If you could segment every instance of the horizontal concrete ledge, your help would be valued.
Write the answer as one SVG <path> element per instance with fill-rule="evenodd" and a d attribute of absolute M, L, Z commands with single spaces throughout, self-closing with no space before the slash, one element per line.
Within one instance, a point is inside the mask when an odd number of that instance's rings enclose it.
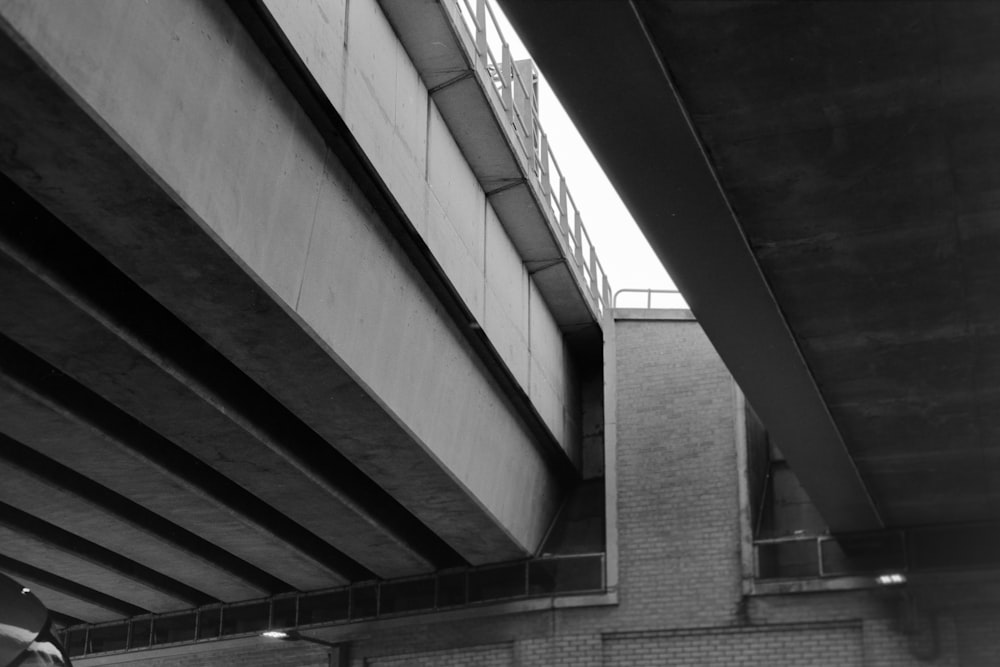
<path fill-rule="evenodd" d="M 887 588 L 877 583 L 875 576 L 851 576 L 822 579 L 797 579 L 762 581 L 752 582 L 748 594 L 755 596 L 770 596 L 809 593 L 838 592 L 879 588 Z"/>
<path fill-rule="evenodd" d="M 617 321 L 640 320 L 667 321 L 696 321 L 694 314 L 688 309 L 627 308 L 616 308 L 613 312 L 614 319 Z"/>

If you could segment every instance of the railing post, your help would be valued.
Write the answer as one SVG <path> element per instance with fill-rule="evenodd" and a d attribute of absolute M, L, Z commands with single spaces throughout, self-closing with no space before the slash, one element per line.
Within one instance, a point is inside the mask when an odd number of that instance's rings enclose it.
<path fill-rule="evenodd" d="M 509 44 L 504 41 L 502 49 L 501 73 L 502 81 L 502 103 L 505 110 L 507 119 L 509 123 L 513 122 L 514 113 L 513 98 L 513 64 Z"/>
<path fill-rule="evenodd" d="M 541 171 L 541 186 L 543 195 L 548 199 L 551 190 L 549 178 L 549 148 L 547 134 L 541 131 L 540 167 Z"/>
<path fill-rule="evenodd" d="M 574 224 L 575 256 L 574 258 L 578 267 L 583 268 L 582 234 L 583 225 L 579 211 L 576 210 Z"/>
<path fill-rule="evenodd" d="M 476 36 L 476 48 L 479 59 L 485 65 L 487 60 L 486 15 L 486 0 L 477 0 L 476 9 L 476 25 L 477 29 Z"/>
<path fill-rule="evenodd" d="M 603 298 L 605 307 L 612 307 L 611 300 L 611 288 L 606 274 L 602 274 L 603 292 Z"/>
<path fill-rule="evenodd" d="M 559 205 L 560 213 L 559 217 L 560 229 L 564 237 L 568 237 L 569 232 L 568 225 L 567 198 L 567 188 L 565 176 L 560 175 Z"/>
<path fill-rule="evenodd" d="M 595 299 L 598 298 L 598 289 L 596 276 L 597 270 L 597 258 L 596 251 L 593 245 L 591 243 L 590 250 L 590 289 L 592 294 Z"/>

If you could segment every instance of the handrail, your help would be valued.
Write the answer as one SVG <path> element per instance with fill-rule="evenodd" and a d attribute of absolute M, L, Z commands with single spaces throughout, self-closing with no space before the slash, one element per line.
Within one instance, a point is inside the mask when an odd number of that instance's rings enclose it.
<path fill-rule="evenodd" d="M 864 575 L 879 575 L 887 572 L 898 573 L 908 571 L 910 558 L 904 533 L 897 530 L 883 533 L 875 536 L 881 539 L 895 539 L 900 550 L 899 553 L 884 555 L 875 565 L 862 559 L 861 565 L 845 561 L 831 571 L 828 567 L 825 556 L 826 543 L 838 544 L 838 539 L 829 534 L 802 533 L 769 538 L 755 538 L 753 542 L 754 568 L 754 577 L 758 579 L 791 578 L 823 578 Z M 780 549 L 798 544 L 805 550 L 796 553 L 809 555 L 808 561 L 795 563 L 798 567 L 807 566 L 812 570 L 810 574 L 795 573 L 790 575 L 781 572 L 781 567 L 766 577 L 762 567 L 762 549 Z M 840 539 L 850 539 L 852 535 L 842 535 Z M 860 533 L 854 537 L 865 535 Z"/>
<path fill-rule="evenodd" d="M 538 104 L 533 81 L 526 82 L 518 68 L 514 66 L 509 43 L 504 36 L 491 3 L 486 0 L 461 0 L 461 4 L 455 3 L 473 45 L 472 60 L 492 81 L 498 95 L 504 116 L 525 161 L 529 177 L 534 181 L 542 195 L 542 208 L 552 227 L 563 241 L 572 260 L 570 264 L 581 277 L 598 312 L 601 316 L 612 301 L 610 284 L 590 237 L 583 225 L 581 213 L 567 187 L 565 177 L 549 144 L 548 137 L 538 120 Z M 502 54 L 498 63 L 494 46 Z"/>
<path fill-rule="evenodd" d="M 645 308 L 652 309 L 652 298 L 654 294 L 666 294 L 679 296 L 683 302 L 683 297 L 679 291 L 675 289 L 671 290 L 667 289 L 650 289 L 628 288 L 625 288 L 615 291 L 612 303 L 614 308 L 618 308 L 618 297 L 622 294 L 645 294 L 647 298 Z M 634 306 L 638 308 L 643 306 Z"/>
<path fill-rule="evenodd" d="M 255 636 L 266 630 L 295 630 L 454 610 L 521 600 L 575 596 L 607 592 L 606 555 L 603 551 L 579 554 L 548 555 L 511 562 L 438 571 L 433 574 L 392 580 L 362 582 L 320 591 L 286 593 L 255 600 L 207 605 L 192 609 L 156 614 L 147 614 L 114 621 L 73 625 L 63 630 L 60 637 L 72 657 L 145 650 L 162 646 L 218 641 L 240 636 Z"/>

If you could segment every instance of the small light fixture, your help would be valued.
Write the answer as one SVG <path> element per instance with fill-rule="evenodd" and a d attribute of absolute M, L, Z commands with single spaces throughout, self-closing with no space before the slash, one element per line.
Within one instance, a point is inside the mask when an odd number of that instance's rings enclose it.
<path fill-rule="evenodd" d="M 877 583 L 881 585 L 898 585 L 906 582 L 906 576 L 900 573 L 889 573 L 887 574 L 879 575 L 876 579 Z"/>
<path fill-rule="evenodd" d="M 328 667 L 347 667 L 350 663 L 349 657 L 348 644 L 343 642 L 335 643 L 304 635 L 296 630 L 269 630 L 259 633 L 262 637 L 284 641 L 300 641 L 325 646 L 328 650 Z"/>

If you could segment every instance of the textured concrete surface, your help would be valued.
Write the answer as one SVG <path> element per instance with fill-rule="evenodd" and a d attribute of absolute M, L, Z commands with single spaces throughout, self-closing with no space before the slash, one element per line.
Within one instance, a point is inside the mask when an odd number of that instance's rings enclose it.
<path fill-rule="evenodd" d="M 509 0 L 503 6 L 622 197 L 744 391 L 810 489 L 813 498 L 835 530 L 877 529 L 882 523 L 781 310 L 740 229 L 666 76 L 657 51 L 631 4 L 599 2 L 525 2 Z M 573 30 L 563 27 L 571 19 Z"/>
<path fill-rule="evenodd" d="M 10 437 L 74 469 L 106 487 L 130 498 L 173 522 L 205 537 L 232 553 L 272 573 L 297 588 L 305 590 L 333 586 L 344 581 L 339 576 L 256 525 L 252 517 L 238 515 L 217 504 L 201 490 L 126 447 L 99 435 L 98 429 L 71 415 L 59 414 L 59 406 L 48 406 L 5 384 L 0 386 L 1 430 Z M 101 524 L 99 515 L 91 524 L 77 526 L 91 533 L 97 532 Z M 108 539 L 98 534 L 87 539 Z"/>
<path fill-rule="evenodd" d="M 388 14 L 374 1 L 349 5 L 304 2 L 292 9 L 286 3 L 270 2 L 265 5 L 332 105 L 338 109 L 362 149 L 475 318 L 531 400 L 559 445 L 575 460 L 579 436 L 578 407 L 567 392 L 572 379 L 561 370 L 566 346 L 535 348 L 527 331 L 546 330 L 548 336 L 560 337 L 560 327 L 580 327 L 594 320 L 585 307 L 580 314 L 581 295 L 565 265 L 529 276 L 539 261 L 547 265 L 561 253 L 526 186 L 516 189 L 522 209 L 513 214 L 502 195 L 489 196 L 493 189 L 521 177 L 521 171 L 474 77 L 436 89 L 460 74 L 459 45 L 447 29 L 446 13 L 432 3 L 387 3 Z M 529 299 L 531 282 L 540 290 L 547 312 L 526 320 L 501 320 L 486 311 L 487 291 L 502 294 L 505 301 Z M 512 347 L 525 345 L 536 365 L 546 365 L 545 379 L 532 380 L 513 357 Z M 389 19 L 403 22 L 395 33 Z"/>
<path fill-rule="evenodd" d="M 998 9 L 992 3 L 836 3 L 642 2 L 635 10 L 610 3 L 536 3 L 507 0 L 502 3 L 598 154 L 720 352 L 833 530 L 997 519 L 1000 456 L 997 452 L 997 274 L 997 168 L 991 153 L 997 142 Z M 574 30 L 559 30 L 564 20 L 574 21 Z"/>
<path fill-rule="evenodd" d="M 5 38 L 4 107 L 7 140 L 19 149 L 4 159 L 3 170 L 139 285 L 389 493 L 464 558 L 476 564 L 520 556 L 538 544 L 559 494 L 530 434 L 345 173 L 225 6 L 184 1 L 141 7 L 128 3 L 102 5 L 99 10 L 12 2 L 3 7 L 8 25 L 59 78 L 50 81 Z M 172 379 L 119 345 L 119 377 L 136 379 L 165 409 L 158 415 L 112 377 L 101 377 L 95 362 L 79 361 L 71 345 L 49 353 L 51 361 L 98 382 L 109 398 L 179 441 L 329 541 L 357 542 L 356 556 L 386 576 L 430 567 L 388 542 L 365 541 L 366 528 L 354 529 L 320 506 L 294 508 L 296 493 L 312 497 L 310 481 L 204 405 L 199 413 L 260 469 L 231 463 L 207 431 L 190 438 L 184 420 L 171 419 L 191 397 Z M 441 209 L 469 228 L 451 238 L 477 249 L 478 307 L 482 313 L 485 200 L 472 188 L 468 201 L 451 192 Z M 400 60 L 377 58 L 362 32 L 347 80 L 366 86 L 380 75 L 365 67 Z M 419 154 L 422 123 L 399 130 Z M 565 407 L 545 409 L 556 427 L 564 429 Z M 550 380 L 536 389 L 549 406 L 555 391 Z M 393 72 L 391 91 L 370 92 L 403 102 Z M 560 365 L 535 360 L 536 368 L 555 377 Z M 364 3 L 352 3 L 361 31 L 365 24 Z M 372 122 L 367 106 L 347 116 Z M 386 129 L 356 125 L 359 135 Z M 409 90 L 420 91 L 414 74 Z"/>
<path fill-rule="evenodd" d="M 375 519 L 289 453 L 281 434 L 263 431 L 210 386 L 183 376 L 184 370 L 135 339 L 139 335 L 92 302 L 79 309 L 81 301 L 71 285 L 55 283 L 64 290 L 62 294 L 6 255 L 0 255 L 0 280 L 12 290 L 0 307 L 0 326 L 4 334 L 74 378 L 259 497 L 279 511 L 383 577 L 404 576 L 427 570 L 432 566 L 380 526 Z M 237 600 L 255 596 L 229 594 L 224 599 Z"/>
<path fill-rule="evenodd" d="M 1000 70 L 1000 47 L 995 38 L 1000 12 L 990 3 L 900 3 L 869 6 L 815 3 L 786 7 L 719 4 L 707 8 L 667 3 L 646 6 L 642 13 L 673 74 L 678 89 L 751 246 L 852 455 L 886 522 L 895 526 L 998 519 L 1000 466 L 996 359 L 1000 349 L 996 251 L 1000 233 L 996 224 L 998 170 L 990 153 L 997 143 L 995 74 Z"/>

